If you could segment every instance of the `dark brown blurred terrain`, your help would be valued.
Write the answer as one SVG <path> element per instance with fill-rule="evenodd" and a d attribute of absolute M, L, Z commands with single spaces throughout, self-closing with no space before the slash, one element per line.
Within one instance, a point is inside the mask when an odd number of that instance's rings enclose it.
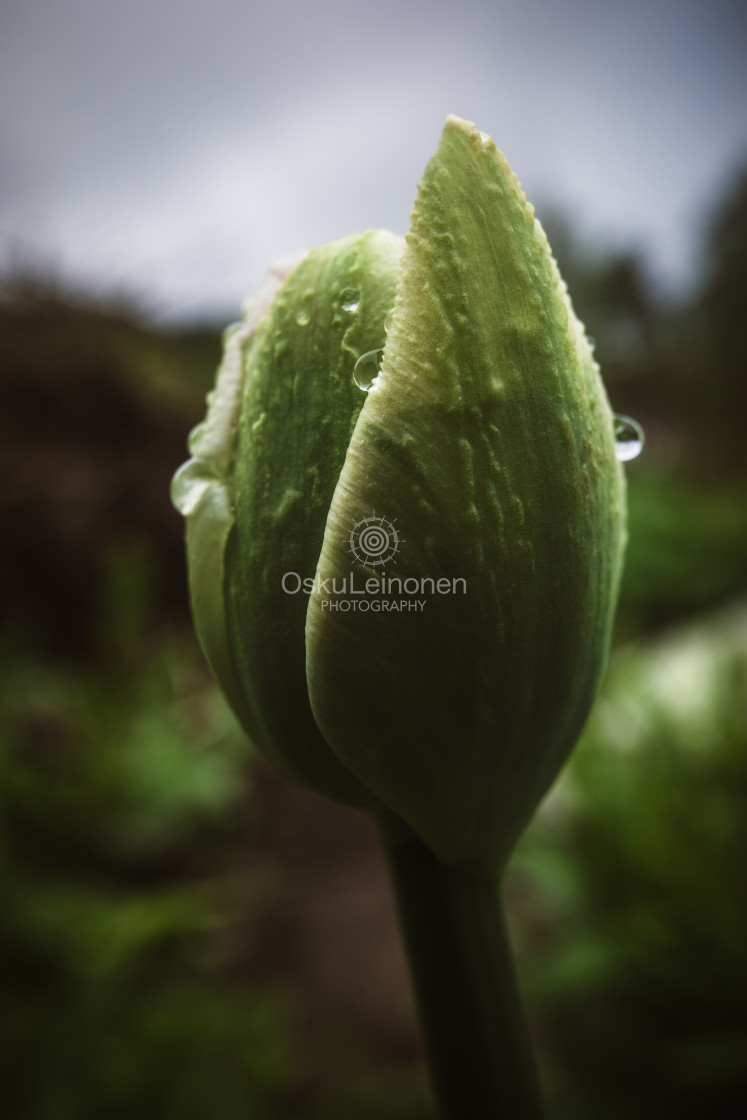
<path fill-rule="evenodd" d="M 204 331 L 174 339 L 153 331 L 115 310 L 72 302 L 62 293 L 20 284 L 4 301 L 0 315 L 0 350 L 5 401 L 0 417 L 0 450 L 4 483 L 0 509 L 5 543 L 1 561 L 5 586 L 13 588 L 6 621 L 21 627 L 28 638 L 49 652 L 91 654 L 96 642 L 96 613 L 101 601 L 103 573 L 114 549 L 127 544 L 152 556 L 154 624 L 169 618 L 184 622 L 187 605 L 181 520 L 168 506 L 168 482 L 184 454 L 185 431 L 198 419 L 209 371 L 217 366 L 220 351 L 217 331 Z"/>

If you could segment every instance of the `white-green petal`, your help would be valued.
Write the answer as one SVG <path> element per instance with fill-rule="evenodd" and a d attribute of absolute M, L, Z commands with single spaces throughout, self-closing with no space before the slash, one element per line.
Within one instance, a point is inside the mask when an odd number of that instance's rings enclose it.
<path fill-rule="evenodd" d="M 172 483 L 172 502 L 186 518 L 187 553 L 192 613 L 200 643 L 230 702 L 245 724 L 253 724 L 241 685 L 236 676 L 234 662 L 228 646 L 225 592 L 225 554 L 234 519 L 233 501 L 230 489 L 229 476 L 234 454 L 244 378 L 245 352 L 262 318 L 267 312 L 277 292 L 298 260 L 273 265 L 265 282 L 247 303 L 242 321 L 227 330 L 224 337 L 224 350 L 215 385 L 207 398 L 208 410 L 205 420 L 190 433 L 189 448 L 192 457 L 178 470 Z"/>

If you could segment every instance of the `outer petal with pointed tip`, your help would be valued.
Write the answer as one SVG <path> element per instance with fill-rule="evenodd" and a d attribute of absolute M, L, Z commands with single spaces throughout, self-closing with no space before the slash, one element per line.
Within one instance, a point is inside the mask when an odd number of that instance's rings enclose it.
<path fill-rule="evenodd" d="M 317 571 L 321 578 L 355 576 L 359 586 L 373 574 L 351 559 L 347 542 L 351 526 L 374 511 L 395 523 L 404 540 L 385 577 L 427 581 L 424 595 L 394 591 L 383 599 L 426 601 L 422 610 L 330 611 L 329 594 L 320 587 L 310 597 L 306 629 L 308 687 L 315 721 L 345 767 L 422 837 L 442 859 L 487 868 L 502 863 L 574 743 L 591 707 L 606 657 L 624 549 L 624 479 L 615 456 L 612 415 L 589 345 L 572 309 L 541 228 L 505 159 L 491 141 L 457 118 L 449 118 L 438 149 L 425 171 L 414 208 L 379 383 L 360 413 L 332 501 Z M 437 580 L 454 581 L 451 594 L 437 593 Z"/>

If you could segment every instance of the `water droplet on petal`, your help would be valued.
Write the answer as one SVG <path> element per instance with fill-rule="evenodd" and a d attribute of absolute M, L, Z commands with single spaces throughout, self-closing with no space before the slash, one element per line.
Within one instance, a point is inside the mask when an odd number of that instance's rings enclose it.
<path fill-rule="evenodd" d="M 619 461 L 626 462 L 634 459 L 639 456 L 643 448 L 645 437 L 641 425 L 635 420 L 623 414 L 614 414 L 614 432 L 616 447 L 616 456 Z"/>
<path fill-rule="evenodd" d="M 393 312 L 394 309 L 391 309 L 385 317 L 384 322 L 384 327 L 385 333 L 389 333 L 391 327 Z"/>
<path fill-rule="evenodd" d="M 310 320 L 310 312 L 306 309 L 302 309 L 297 313 L 296 318 L 296 323 L 300 326 L 305 326 L 309 324 Z"/>
<path fill-rule="evenodd" d="M 185 517 L 192 513 L 207 490 L 219 479 L 206 461 L 190 457 L 177 471 L 172 480 L 170 491 L 170 498 L 175 509 Z"/>
<path fill-rule="evenodd" d="M 367 392 L 373 388 L 381 371 L 381 359 L 383 355 L 383 349 L 376 349 L 363 354 L 358 358 L 353 371 L 353 378 L 358 387 Z"/>
<path fill-rule="evenodd" d="M 340 297 L 340 304 L 343 310 L 353 312 L 358 309 L 360 300 L 360 295 L 357 289 L 349 287 L 342 290 Z"/>
<path fill-rule="evenodd" d="M 188 436 L 187 447 L 191 455 L 197 455 L 198 446 L 203 436 L 207 433 L 208 427 L 207 422 L 203 421 L 192 428 Z M 208 395 L 208 404 L 212 403 L 210 398 L 214 395 L 212 393 Z"/>

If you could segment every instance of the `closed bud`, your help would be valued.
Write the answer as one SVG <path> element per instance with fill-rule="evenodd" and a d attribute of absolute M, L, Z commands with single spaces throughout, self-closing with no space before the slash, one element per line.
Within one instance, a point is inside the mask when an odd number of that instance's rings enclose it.
<path fill-rule="evenodd" d="M 481 870 L 499 868 L 573 745 L 590 710 L 606 658 L 624 549 L 624 478 L 615 454 L 613 419 L 596 364 L 538 222 L 501 152 L 469 123 L 450 117 L 420 185 L 405 245 L 388 233 L 368 233 L 313 251 L 251 304 L 243 325 L 231 335 L 206 422 L 190 444 L 194 457 L 175 479 L 177 502 L 187 514 L 190 579 L 197 630 L 212 665 L 251 738 L 283 771 L 320 791 L 402 821 L 443 860 Z"/>

